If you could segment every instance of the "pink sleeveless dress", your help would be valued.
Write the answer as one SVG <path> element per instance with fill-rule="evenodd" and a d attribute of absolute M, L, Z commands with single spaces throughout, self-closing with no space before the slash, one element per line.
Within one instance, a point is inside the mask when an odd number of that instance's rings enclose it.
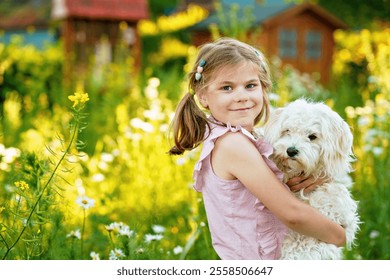
<path fill-rule="evenodd" d="M 211 132 L 207 139 L 204 141 L 199 161 L 196 163 L 193 175 L 195 191 L 202 192 L 207 218 L 214 248 L 221 259 L 232 260 L 278 259 L 280 257 L 281 245 L 287 230 L 287 228 L 238 180 L 225 180 L 217 177 L 213 171 L 210 160 L 215 141 L 224 134 L 229 132 L 242 133 L 250 139 L 259 151 L 266 163 L 281 181 L 284 176 L 272 161 L 268 159 L 272 152 L 272 146 L 261 139 L 256 139 L 245 128 L 219 125 L 210 122 Z"/>

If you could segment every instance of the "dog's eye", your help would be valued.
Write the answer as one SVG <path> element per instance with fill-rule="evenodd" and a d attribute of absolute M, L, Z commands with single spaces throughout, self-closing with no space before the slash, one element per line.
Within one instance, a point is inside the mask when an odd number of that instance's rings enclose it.
<path fill-rule="evenodd" d="M 311 140 L 309 141 L 315 141 L 313 140 L 317 139 L 317 136 L 315 134 L 311 134 L 307 137 Z"/>

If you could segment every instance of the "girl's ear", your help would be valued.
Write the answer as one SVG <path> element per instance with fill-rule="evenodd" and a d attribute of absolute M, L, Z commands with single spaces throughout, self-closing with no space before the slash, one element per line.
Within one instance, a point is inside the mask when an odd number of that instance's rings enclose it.
<path fill-rule="evenodd" d="M 207 97 L 205 92 L 202 90 L 201 90 L 196 93 L 196 94 L 198 98 L 200 103 L 203 107 L 207 109 L 208 107 Z"/>

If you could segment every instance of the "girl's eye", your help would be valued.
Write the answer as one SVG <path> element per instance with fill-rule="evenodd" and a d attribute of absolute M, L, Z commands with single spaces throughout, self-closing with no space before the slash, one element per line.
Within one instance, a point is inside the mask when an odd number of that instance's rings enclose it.
<path fill-rule="evenodd" d="M 254 84 L 249 84 L 248 83 L 247 88 L 254 88 L 258 85 Z"/>
<path fill-rule="evenodd" d="M 230 86 L 224 86 L 223 85 L 222 90 L 227 91 L 232 90 L 232 87 Z"/>
<path fill-rule="evenodd" d="M 313 141 L 318 138 L 317 137 L 315 134 L 310 134 L 308 137 L 310 141 Z"/>

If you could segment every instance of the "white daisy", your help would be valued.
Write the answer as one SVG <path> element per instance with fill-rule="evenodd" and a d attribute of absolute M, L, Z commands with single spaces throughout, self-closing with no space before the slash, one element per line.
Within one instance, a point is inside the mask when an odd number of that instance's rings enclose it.
<path fill-rule="evenodd" d="M 74 238 L 81 239 L 81 234 L 79 229 L 78 229 L 74 231 L 72 231 L 68 234 L 65 236 L 68 238 Z"/>
<path fill-rule="evenodd" d="M 377 238 L 380 234 L 378 231 L 374 230 L 372 231 L 371 231 L 369 236 L 372 240 L 373 239 Z"/>
<path fill-rule="evenodd" d="M 103 174 L 99 173 L 95 174 L 94 174 L 91 179 L 93 180 L 91 181 L 97 182 L 101 182 L 105 180 L 105 176 Z"/>
<path fill-rule="evenodd" d="M 99 254 L 93 251 L 90 253 L 90 256 L 93 261 L 94 260 L 100 260 L 100 258 Z"/>
<path fill-rule="evenodd" d="M 152 241 L 158 241 L 162 239 L 163 237 L 163 235 L 159 234 L 154 235 L 152 234 L 146 234 L 145 237 L 145 243 L 150 243 Z"/>
<path fill-rule="evenodd" d="M 177 246 L 173 249 L 173 253 L 176 255 L 181 254 L 183 251 L 183 247 L 182 247 L 178 245 L 179 246 Z"/>
<path fill-rule="evenodd" d="M 76 202 L 79 205 L 85 210 L 90 208 L 94 206 L 94 200 L 84 195 L 85 196 L 81 196 L 77 197 Z"/>
<path fill-rule="evenodd" d="M 160 225 L 154 225 L 153 224 L 152 229 L 156 234 L 160 234 L 165 232 L 165 227 L 164 227 Z"/>
<path fill-rule="evenodd" d="M 109 258 L 111 260 L 118 260 L 124 257 L 125 257 L 125 255 L 121 249 L 116 249 L 115 247 L 115 249 L 110 251 Z"/>
<path fill-rule="evenodd" d="M 123 225 L 123 226 L 119 228 L 119 235 L 123 236 L 127 236 L 129 239 L 134 233 L 134 231 L 130 230 L 129 226 L 125 225 Z"/>

